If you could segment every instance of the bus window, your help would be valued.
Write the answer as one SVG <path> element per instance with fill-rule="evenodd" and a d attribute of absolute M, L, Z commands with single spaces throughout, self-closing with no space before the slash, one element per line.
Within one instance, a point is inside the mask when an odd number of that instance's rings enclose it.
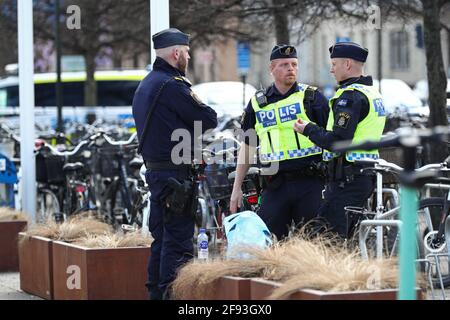
<path fill-rule="evenodd" d="M 6 88 L 7 92 L 7 106 L 19 106 L 19 90 L 17 85 L 13 85 L 15 86 L 10 86 Z"/>
<path fill-rule="evenodd" d="M 63 106 L 84 106 L 84 82 L 62 82 L 63 92 Z M 55 83 L 46 83 L 42 84 L 35 84 L 35 106 L 55 106 L 56 102 Z"/>
<path fill-rule="evenodd" d="M 97 82 L 97 106 L 131 106 L 135 92 L 139 84 L 137 80 L 101 80 Z M 84 81 L 67 81 L 63 83 L 63 106 L 84 106 Z M 35 106 L 43 107 L 56 105 L 55 88 L 55 83 L 50 83 L 39 83 L 35 84 Z M 18 85 L 10 85 L 0 88 L 0 106 L 8 106 L 15 107 L 19 106 L 19 94 Z"/>
<path fill-rule="evenodd" d="M 139 81 L 97 81 L 98 103 L 101 106 L 131 106 L 133 100 L 134 94 L 139 84 Z"/>
<path fill-rule="evenodd" d="M 1 90 L 0 88 L 0 107 L 6 107 L 7 105 L 7 93 L 6 88 L 2 88 Z"/>

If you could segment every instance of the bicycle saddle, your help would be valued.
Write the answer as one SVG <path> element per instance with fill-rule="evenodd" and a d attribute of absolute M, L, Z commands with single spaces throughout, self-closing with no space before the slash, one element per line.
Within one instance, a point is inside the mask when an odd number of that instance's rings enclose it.
<path fill-rule="evenodd" d="M 75 172 L 80 170 L 84 168 L 84 164 L 83 164 L 80 162 L 77 162 L 73 163 L 68 163 L 63 166 L 63 172 L 67 173 L 71 172 Z"/>

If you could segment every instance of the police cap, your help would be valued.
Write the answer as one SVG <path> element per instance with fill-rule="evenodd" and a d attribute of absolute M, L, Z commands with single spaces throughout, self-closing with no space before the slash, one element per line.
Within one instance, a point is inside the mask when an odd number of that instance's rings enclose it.
<path fill-rule="evenodd" d="M 186 34 L 175 28 L 170 28 L 161 31 L 152 36 L 152 38 L 154 45 L 154 49 L 159 49 L 168 47 L 176 45 L 189 45 L 189 34 Z"/>
<path fill-rule="evenodd" d="M 272 50 L 270 57 L 270 61 L 277 59 L 292 58 L 297 58 L 297 52 L 295 47 L 290 45 L 282 44 L 277 44 Z"/>
<path fill-rule="evenodd" d="M 363 47 L 356 43 L 352 42 L 340 42 L 335 44 L 329 48 L 330 58 L 350 58 L 362 62 L 366 62 L 368 54 L 368 49 Z"/>

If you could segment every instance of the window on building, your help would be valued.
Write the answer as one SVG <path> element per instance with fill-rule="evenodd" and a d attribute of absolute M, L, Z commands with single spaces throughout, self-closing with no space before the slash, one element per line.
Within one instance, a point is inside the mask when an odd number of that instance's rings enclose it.
<path fill-rule="evenodd" d="M 409 69 L 410 64 L 409 49 L 409 37 L 407 31 L 395 31 L 390 33 L 390 59 L 391 69 L 398 70 L 405 70 Z"/>

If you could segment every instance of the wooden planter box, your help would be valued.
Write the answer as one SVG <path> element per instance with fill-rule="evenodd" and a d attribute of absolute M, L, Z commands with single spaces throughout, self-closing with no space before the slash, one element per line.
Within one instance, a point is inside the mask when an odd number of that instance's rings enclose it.
<path fill-rule="evenodd" d="M 216 286 L 212 288 L 213 294 L 211 300 L 250 300 L 250 278 L 230 277 L 222 277 L 216 282 Z"/>
<path fill-rule="evenodd" d="M 117 300 L 143 300 L 148 299 L 148 291 L 145 285 L 147 278 L 147 266 L 150 253 L 150 247 L 101 249 L 89 249 L 66 243 L 55 241 L 53 245 L 53 272 L 54 298 L 60 300 Z"/>
<path fill-rule="evenodd" d="M 398 290 L 392 289 L 364 291 L 334 292 L 326 292 L 318 290 L 306 289 L 300 289 L 284 299 L 286 300 L 396 300 L 397 296 Z M 265 300 L 273 293 L 271 292 L 282 285 L 280 283 L 257 278 L 252 278 L 250 284 L 251 300 Z M 417 299 L 420 300 L 424 299 L 423 292 L 419 289 L 417 289 Z"/>
<path fill-rule="evenodd" d="M 204 297 L 201 297 L 201 300 L 250 300 L 250 279 L 248 278 L 234 277 L 230 276 L 226 276 L 220 278 L 212 283 Z M 184 298 L 186 300 L 193 300 L 197 298 L 193 296 L 189 296 Z"/>
<path fill-rule="evenodd" d="M 21 290 L 45 299 L 53 299 L 53 285 L 52 262 L 52 240 L 40 237 L 27 237 L 25 233 L 20 233 L 19 236 L 21 240 L 19 248 L 20 286 Z"/>
<path fill-rule="evenodd" d="M 6 221 L 4 222 L 0 222 L 0 272 L 11 271 L 19 271 L 18 241 L 18 234 L 25 229 L 27 225 L 27 221 Z"/>

